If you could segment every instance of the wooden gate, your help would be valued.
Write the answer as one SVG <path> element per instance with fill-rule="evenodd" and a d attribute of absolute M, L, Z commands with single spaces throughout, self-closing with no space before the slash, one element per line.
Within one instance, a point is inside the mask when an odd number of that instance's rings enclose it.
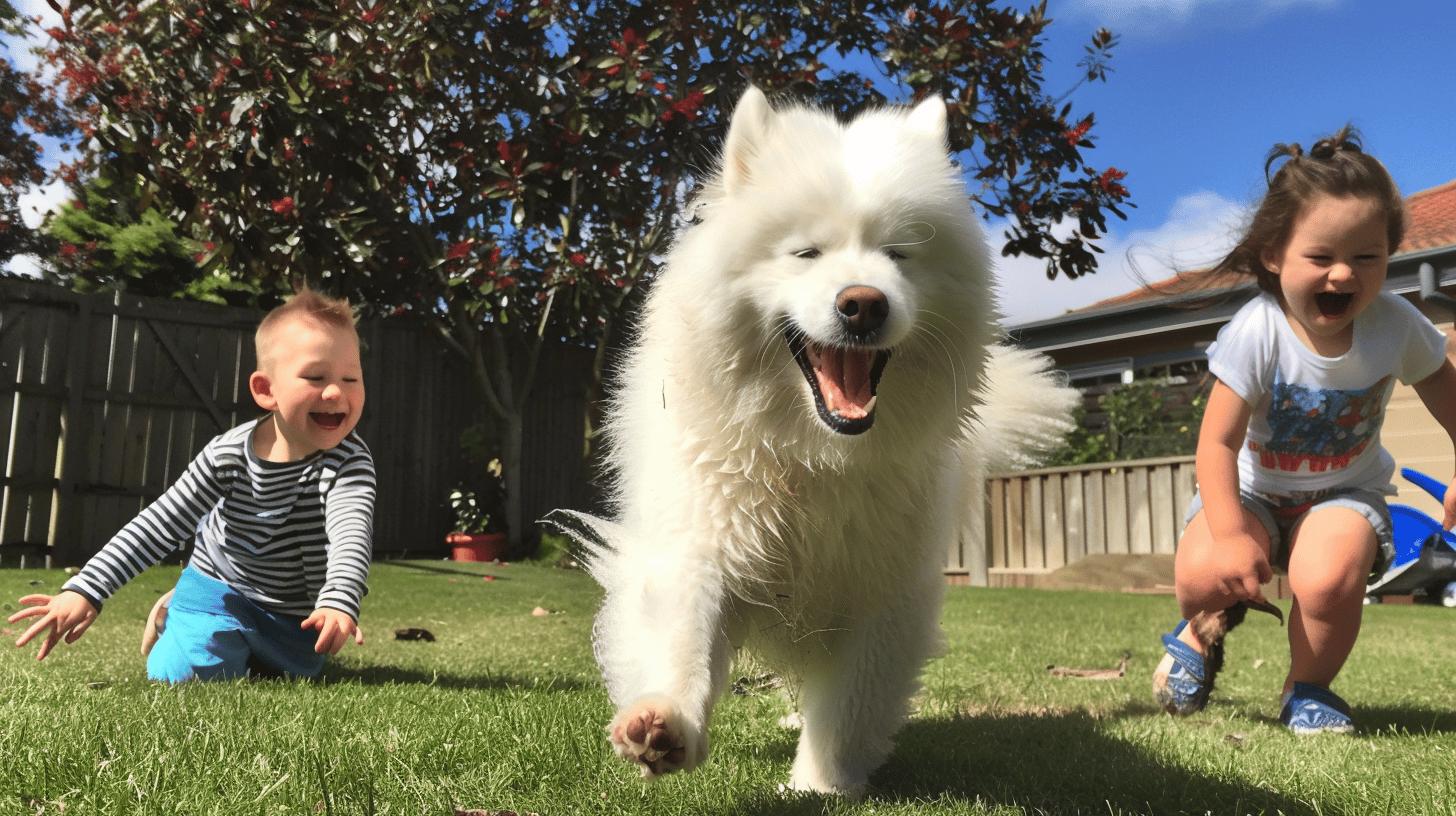
<path fill-rule="evenodd" d="M 255 366 L 252 338 L 259 312 L 171 300 L 105 295 L 80 295 L 51 285 L 0 279 L 0 454 L 6 458 L 0 489 L 0 562 L 79 564 L 100 548 L 112 534 L 171 485 L 211 437 L 258 414 L 245 382 Z M 453 484 L 469 480 L 471 466 L 460 454 L 460 433 L 479 417 L 461 366 L 421 324 L 402 320 L 361 322 L 362 359 L 369 396 L 359 430 L 374 455 L 380 485 L 375 520 L 376 554 L 439 553 L 451 519 L 445 498 Z M 581 459 L 585 383 L 591 352 L 561 347 L 546 349 L 527 421 L 528 471 L 523 500 L 529 519 L 557 506 L 581 507 L 587 496 Z"/>

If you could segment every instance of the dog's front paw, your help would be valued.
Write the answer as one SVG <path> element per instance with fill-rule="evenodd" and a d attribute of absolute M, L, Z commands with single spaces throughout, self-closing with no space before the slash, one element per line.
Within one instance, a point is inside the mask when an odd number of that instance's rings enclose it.
<path fill-rule="evenodd" d="M 619 756 L 638 765 L 645 779 L 681 770 L 690 770 L 702 761 L 706 752 L 706 738 L 700 729 L 686 722 L 674 704 L 665 697 L 655 696 L 642 698 L 620 709 L 607 729 L 610 741 Z"/>

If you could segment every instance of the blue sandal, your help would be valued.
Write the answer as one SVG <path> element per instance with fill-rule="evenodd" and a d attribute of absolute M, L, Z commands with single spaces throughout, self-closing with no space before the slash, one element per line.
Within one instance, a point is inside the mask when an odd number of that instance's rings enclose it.
<path fill-rule="evenodd" d="M 1155 670 L 1153 678 L 1154 699 L 1163 710 L 1174 715 L 1187 715 L 1202 710 L 1205 706 L 1213 686 L 1213 673 L 1209 671 L 1204 656 L 1177 638 L 1189 622 L 1183 619 L 1172 632 L 1161 636 L 1166 655 Z"/>
<path fill-rule="evenodd" d="M 1306 735 L 1322 733 L 1337 733 L 1346 734 L 1354 731 L 1354 725 L 1350 715 L 1350 707 L 1344 700 L 1327 688 L 1307 683 L 1296 682 L 1290 691 L 1285 693 L 1279 720 L 1295 734 Z"/>

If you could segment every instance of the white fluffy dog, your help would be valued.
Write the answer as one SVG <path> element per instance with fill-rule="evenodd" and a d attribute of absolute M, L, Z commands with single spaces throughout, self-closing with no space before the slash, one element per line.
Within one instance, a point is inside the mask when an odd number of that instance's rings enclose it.
<path fill-rule="evenodd" d="M 640 333 L 625 362 L 608 421 L 615 521 L 568 513 L 555 521 L 589 545 L 588 566 L 607 592 L 595 629 L 596 653 L 617 711 L 608 729 L 613 747 L 650 777 L 695 767 L 707 757 L 709 719 L 737 648 L 745 645 L 794 684 L 803 726 L 789 784 L 801 790 L 857 795 L 890 751 L 925 663 L 938 649 L 943 557 L 963 518 L 964 480 L 1063 430 L 1073 393 L 1047 376 L 1044 358 L 997 346 L 987 250 L 959 174 L 947 155 L 945 105 L 934 97 L 913 108 L 867 112 L 846 125 L 810 108 L 772 109 L 761 91 L 748 89 L 733 116 L 720 169 L 695 204 L 699 221 L 682 232 L 649 296 Z"/>

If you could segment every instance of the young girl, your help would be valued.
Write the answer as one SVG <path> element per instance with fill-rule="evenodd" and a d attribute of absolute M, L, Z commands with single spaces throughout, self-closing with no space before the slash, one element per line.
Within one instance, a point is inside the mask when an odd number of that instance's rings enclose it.
<path fill-rule="evenodd" d="M 1184 620 L 1163 639 L 1165 654 L 1153 677 L 1155 699 L 1169 713 L 1188 714 L 1203 709 L 1222 659 L 1222 635 L 1243 616 L 1245 604 L 1263 602 L 1260 587 L 1276 568 L 1286 570 L 1294 598 L 1289 621 L 1290 669 L 1284 683 L 1281 722 L 1296 733 L 1351 732 L 1350 707 L 1329 688 L 1358 638 L 1366 579 L 1382 572 L 1392 556 L 1390 515 L 1383 497 L 1392 493 L 1393 458 L 1380 445 L 1380 428 L 1394 378 L 1413 386 L 1429 411 L 1456 441 L 1456 371 L 1446 357 L 1446 338 L 1408 300 L 1382 291 L 1389 255 L 1399 246 L 1405 226 L 1402 198 L 1384 166 L 1362 151 L 1357 134 L 1349 126 L 1304 152 L 1298 145 L 1275 145 L 1265 164 L 1266 178 L 1275 161 L 1288 157 L 1272 178 L 1243 240 L 1213 271 L 1253 275 L 1262 289 L 1220 332 L 1208 355 L 1214 380 L 1195 453 L 1198 487 L 1175 559 L 1176 594 Z M 1445 528 L 1456 520 L 1455 480 L 1444 495 Z"/>

